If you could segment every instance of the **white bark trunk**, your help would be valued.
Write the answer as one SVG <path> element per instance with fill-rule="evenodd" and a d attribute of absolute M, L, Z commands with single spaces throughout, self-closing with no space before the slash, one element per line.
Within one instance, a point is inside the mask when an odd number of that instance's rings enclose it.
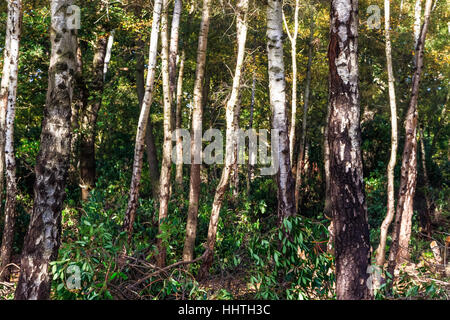
<path fill-rule="evenodd" d="M 237 163 L 237 155 L 236 150 L 237 144 L 236 137 L 236 133 L 238 129 L 237 112 L 240 87 L 242 70 L 245 53 L 245 47 L 247 36 L 247 24 L 248 0 L 239 0 L 237 7 L 237 58 L 231 94 L 226 106 L 226 141 L 225 164 L 215 195 L 211 213 L 208 231 L 208 236 L 206 245 L 208 252 L 205 257 L 199 275 L 199 279 L 207 275 L 213 259 L 213 252 L 215 244 L 219 217 L 224 195 L 229 182 L 229 178 L 233 165 Z"/>
<path fill-rule="evenodd" d="M 3 74 L 2 80 L 6 78 L 8 83 L 6 93 L 3 92 L 3 86 L 1 94 L 6 94 L 7 106 L 2 105 L 6 99 L 0 99 L 0 108 L 6 107 L 5 155 L 6 171 L 6 198 L 4 227 L 0 253 L 0 281 L 9 281 L 10 272 L 6 267 L 10 262 L 14 236 L 16 197 L 17 186 L 16 183 L 16 166 L 14 150 L 14 124 L 18 77 L 19 48 L 21 31 L 22 9 L 22 4 L 20 0 L 12 0 L 8 2 L 8 11 L 7 30 L 6 34 L 8 46 L 5 46 L 4 58 L 4 64 L 8 60 L 8 72 Z"/>
<path fill-rule="evenodd" d="M 131 239 L 136 212 L 138 205 L 139 190 L 142 171 L 142 166 L 145 143 L 145 137 L 151 104 L 153 99 L 153 93 L 156 68 L 156 64 L 160 19 L 162 7 L 162 0 L 155 0 L 153 8 L 153 18 L 150 43 L 148 66 L 148 70 L 145 93 L 141 109 L 136 138 L 132 177 L 130 189 L 130 196 L 123 226 L 128 232 L 128 238 Z"/>
<path fill-rule="evenodd" d="M 395 198 L 394 194 L 395 190 L 394 183 L 394 171 L 396 163 L 396 159 L 398 144 L 397 113 L 395 90 L 395 79 L 393 71 L 391 42 L 390 37 L 390 0 L 384 0 L 385 14 L 385 32 L 387 69 L 388 77 L 388 82 L 389 100 L 391 115 L 391 151 L 390 158 L 387 170 L 387 177 L 388 181 L 387 192 L 387 213 L 385 219 L 384 219 L 380 228 L 380 241 L 376 256 L 376 264 L 383 267 L 385 260 L 385 251 L 388 229 L 393 220 L 395 213 Z"/>

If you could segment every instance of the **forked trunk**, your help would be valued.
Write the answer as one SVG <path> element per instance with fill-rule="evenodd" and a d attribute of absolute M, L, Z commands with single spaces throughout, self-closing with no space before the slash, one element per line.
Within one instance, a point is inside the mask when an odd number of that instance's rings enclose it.
<path fill-rule="evenodd" d="M 140 183 L 142 171 L 142 166 L 145 143 L 145 138 L 151 104 L 153 99 L 153 93 L 156 68 L 156 64 L 160 19 L 162 7 L 162 0 L 155 0 L 153 7 L 153 15 L 148 64 L 148 69 L 145 92 L 138 124 L 135 146 L 133 165 L 133 171 L 131 180 L 130 193 L 128 204 L 123 225 L 123 228 L 128 231 L 128 241 L 130 241 L 133 231 L 133 226 L 135 219 L 138 204 Z"/>
<path fill-rule="evenodd" d="M 208 274 L 213 261 L 213 253 L 216 240 L 217 228 L 220 212 L 222 206 L 224 195 L 227 189 L 233 165 L 237 163 L 237 143 L 236 139 L 237 127 L 237 112 L 242 70 L 245 53 L 245 46 L 247 34 L 247 22 L 248 0 L 239 0 L 237 7 L 237 58 L 233 82 L 232 92 L 226 106 L 226 142 L 225 163 L 219 183 L 217 187 L 212 207 L 208 231 L 208 235 L 206 245 L 207 252 L 204 259 L 199 272 L 198 278 L 205 278 Z"/>
<path fill-rule="evenodd" d="M 392 244 L 389 256 L 389 273 L 394 274 L 395 267 L 399 264 L 409 260 L 409 244 L 411 233 L 413 209 L 413 202 L 416 186 L 417 172 L 417 108 L 420 79 L 423 66 L 424 49 L 426 37 L 430 16 L 432 0 L 427 0 L 425 10 L 425 16 L 420 35 L 416 48 L 415 57 L 415 69 L 413 79 L 410 102 L 407 112 L 405 123 L 405 139 L 402 162 L 399 192 L 396 213 L 394 228 L 392 236 Z"/>

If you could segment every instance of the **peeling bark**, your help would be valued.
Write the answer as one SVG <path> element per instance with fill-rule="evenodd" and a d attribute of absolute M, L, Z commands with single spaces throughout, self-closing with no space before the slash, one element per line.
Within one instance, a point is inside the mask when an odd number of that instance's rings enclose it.
<path fill-rule="evenodd" d="M 0 98 L 0 109 L 6 108 L 6 118 L 5 147 L 4 151 L 5 155 L 6 171 L 6 191 L 5 220 L 2 241 L 0 251 L 0 281 L 10 281 L 10 271 L 7 266 L 11 261 L 11 256 L 13 245 L 15 221 L 16 197 L 17 190 L 16 177 L 16 164 L 14 150 L 14 125 L 18 78 L 19 47 L 20 43 L 22 18 L 22 2 L 19 0 L 12 0 L 8 2 L 8 15 L 6 36 L 7 38 L 4 55 L 4 61 L 9 60 L 8 72 L 3 74 L 3 79 L 7 78 L 7 88 L 3 87 L 4 83 L 3 80 L 0 96 L 6 95 L 6 99 Z M 7 106 L 2 105 L 6 100 Z"/>
<path fill-rule="evenodd" d="M 330 152 L 330 191 L 335 245 L 336 277 L 336 289 L 337 299 L 343 300 L 370 299 L 371 295 L 366 284 L 369 275 L 366 271 L 370 261 L 370 246 L 362 167 L 360 119 L 358 55 L 358 0 L 333 0 L 331 4 L 330 27 L 330 41 L 328 55 L 330 71 L 329 86 L 329 93 L 330 115 L 328 125 L 328 140 Z"/>
<path fill-rule="evenodd" d="M 49 299 L 50 294 L 51 280 L 48 269 L 49 263 L 57 258 L 60 243 L 61 223 L 61 213 L 65 196 L 66 181 L 69 165 L 71 134 L 71 110 L 73 77 L 76 70 L 76 55 L 77 43 L 75 30 L 68 30 L 66 24 L 70 17 L 67 12 L 67 8 L 73 4 L 73 0 L 54 0 L 50 2 L 52 21 L 50 30 L 51 48 L 51 55 L 47 96 L 41 135 L 40 150 L 37 158 L 35 171 L 36 179 L 34 187 L 34 202 L 28 230 L 25 238 L 21 261 L 21 271 L 15 294 L 15 300 L 34 300 Z"/>

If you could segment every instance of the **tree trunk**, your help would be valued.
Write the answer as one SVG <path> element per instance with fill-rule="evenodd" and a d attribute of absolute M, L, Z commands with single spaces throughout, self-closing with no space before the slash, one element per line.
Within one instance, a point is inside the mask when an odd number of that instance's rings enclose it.
<path fill-rule="evenodd" d="M 400 184 L 396 213 L 394 228 L 392 236 L 392 244 L 389 257 L 389 263 L 388 270 L 392 275 L 397 265 L 406 261 L 410 258 L 408 250 L 412 224 L 413 206 L 413 200 L 415 192 L 417 175 L 417 108 L 420 78 L 423 66 L 424 49 L 426 37 L 430 16 L 432 0 L 426 0 L 425 17 L 416 49 L 415 56 L 416 61 L 410 101 L 405 122 L 405 140 L 402 161 Z"/>
<path fill-rule="evenodd" d="M 370 245 L 363 177 L 363 171 L 360 145 L 361 141 L 359 96 L 357 43 L 358 35 L 358 0 L 333 0 L 331 4 L 330 29 L 330 41 L 328 55 L 330 71 L 329 90 L 330 116 L 328 126 L 328 140 L 330 152 L 330 169 L 331 179 L 330 183 L 331 203 L 335 241 L 336 281 L 336 289 L 337 299 L 342 300 L 370 299 L 371 295 L 366 284 L 368 276 L 367 269 L 370 259 Z"/>
<path fill-rule="evenodd" d="M 123 228 L 128 231 L 128 241 L 130 241 L 133 231 L 133 226 L 138 205 L 139 192 L 142 169 L 142 165 L 145 142 L 145 138 L 149 115 L 153 94 L 155 75 L 156 71 L 158 39 L 161 12 L 162 8 L 162 0 L 155 0 L 153 8 L 153 15 L 148 64 L 148 69 L 145 92 L 144 98 L 142 104 L 136 137 L 133 166 L 133 170 L 130 189 L 130 195 L 124 221 Z"/>
<path fill-rule="evenodd" d="M 255 156 L 250 153 L 249 152 L 249 156 L 247 168 L 247 175 L 246 179 L 247 187 L 247 195 L 250 195 L 251 189 L 251 182 L 253 178 L 254 166 L 254 161 L 255 163 L 254 157 Z M 249 129 L 251 130 L 253 129 L 254 111 L 255 102 L 256 80 L 256 75 L 254 71 L 253 73 L 252 89 L 251 98 L 250 112 Z"/>
<path fill-rule="evenodd" d="M 310 89 L 311 79 L 311 70 L 313 51 L 314 27 L 315 25 L 314 16 L 311 17 L 310 32 L 309 44 L 308 53 L 308 58 L 306 79 L 304 97 L 303 115 L 302 124 L 302 133 L 299 152 L 298 156 L 296 172 L 295 195 L 296 212 L 298 212 L 300 196 L 300 190 L 302 183 L 302 177 L 304 170 L 305 160 L 304 162 L 305 154 L 306 133 L 307 129 L 307 116 L 309 104 Z"/>
<path fill-rule="evenodd" d="M 162 65 L 163 90 L 164 112 L 163 126 L 164 130 L 163 151 L 160 179 L 160 195 L 159 199 L 160 203 L 159 212 L 159 234 L 161 235 L 162 230 L 161 226 L 165 223 L 168 216 L 168 207 L 170 195 L 171 156 L 172 148 L 171 129 L 172 101 L 171 82 L 169 70 L 169 50 L 168 27 L 168 0 L 163 0 L 163 10 L 161 18 L 161 39 L 162 47 L 161 51 Z M 166 258 L 166 247 L 161 237 L 157 241 L 158 252 L 157 263 L 158 267 L 162 268 L 165 266 Z"/>
<path fill-rule="evenodd" d="M 290 160 L 288 127 L 286 113 L 285 74 L 283 56 L 282 1 L 269 0 L 267 8 L 267 33 L 268 41 L 267 45 L 268 57 L 269 84 L 270 100 L 273 116 L 272 126 L 273 126 L 272 134 L 278 134 L 278 146 L 271 145 L 276 149 L 273 153 L 276 158 L 271 160 L 276 162 L 277 168 L 278 200 L 278 221 L 280 228 L 284 218 L 295 215 L 294 179 L 293 179 Z"/>
<path fill-rule="evenodd" d="M 113 30 L 108 37 L 107 45 L 106 50 L 104 61 L 103 78 L 103 82 L 105 82 L 108 69 L 112 54 L 112 49 L 114 42 L 115 31 Z"/>
<path fill-rule="evenodd" d="M 72 127 L 71 154 L 69 173 L 70 178 L 75 184 L 79 184 L 79 148 L 80 126 L 80 114 L 87 102 L 88 94 L 86 84 L 83 77 L 83 65 L 81 43 L 78 38 L 76 61 L 77 66 L 74 78 L 74 86 L 72 104 L 71 127 Z"/>
<path fill-rule="evenodd" d="M 380 228 L 380 241 L 376 256 L 376 264 L 379 266 L 383 266 L 385 261 L 385 255 L 386 241 L 389 227 L 393 220 L 395 213 L 395 200 L 394 171 L 396 163 L 397 150 L 398 146 L 397 112 L 395 90 L 395 79 L 393 71 L 392 58 L 392 52 L 390 36 L 390 0 L 384 0 L 385 16 L 385 32 L 387 69 L 388 77 L 389 100 L 391 113 L 391 151 L 389 163 L 387 169 L 387 177 L 388 181 L 387 192 L 387 213 L 385 219 L 384 219 Z"/>
<path fill-rule="evenodd" d="M 291 119 L 289 139 L 290 141 L 290 163 L 293 164 L 295 140 L 296 122 L 297 100 L 297 48 L 296 50 L 299 25 L 298 21 L 299 11 L 299 0 L 295 0 L 294 19 L 294 29 L 292 35 L 291 34 L 283 11 L 283 19 L 288 37 L 290 41 L 291 45 L 291 52 L 292 74 L 292 90 L 291 113 Z"/>
<path fill-rule="evenodd" d="M 433 216 L 432 211 L 433 204 L 429 194 L 431 190 L 427 169 L 426 162 L 426 153 L 424 141 L 423 129 L 421 127 L 419 130 L 419 138 L 421 149 L 421 160 L 424 185 L 424 194 L 426 202 L 426 208 L 425 213 L 423 216 L 423 226 L 426 233 L 431 237 L 431 221 Z"/>
<path fill-rule="evenodd" d="M 145 147 L 149 169 L 150 182 L 152 187 L 152 195 L 155 200 L 159 198 L 159 181 L 160 177 L 155 141 L 153 133 L 153 128 L 152 123 L 150 118 L 147 123 L 147 127 L 145 135 Z M 142 106 L 145 94 L 145 60 L 143 54 L 139 53 L 137 59 L 136 83 L 140 110 L 142 110 Z"/>
<path fill-rule="evenodd" d="M 220 212 L 222 206 L 224 195 L 228 186 L 230 174 L 232 170 L 233 164 L 237 164 L 237 139 L 236 134 L 238 130 L 237 112 L 242 70 L 245 53 L 245 47 L 247 35 L 247 24 L 248 0 L 239 0 L 236 7 L 237 49 L 237 55 L 235 71 L 233 79 L 233 85 L 230 97 L 226 105 L 226 138 L 225 165 L 222 171 L 221 178 L 217 187 L 212 207 L 208 231 L 208 235 L 206 243 L 206 248 L 207 252 L 203 260 L 198 276 L 199 279 L 206 278 L 213 261 L 213 253 L 216 240 L 217 228 Z"/>
<path fill-rule="evenodd" d="M 21 32 L 22 12 L 22 4 L 20 0 L 12 0 L 8 2 L 8 15 L 6 36 L 8 40 L 6 41 L 8 46 L 5 46 L 4 61 L 9 60 L 9 68 L 8 72 L 3 74 L 3 78 L 7 78 L 9 83 L 4 94 L 3 89 L 1 95 L 5 94 L 7 98 L 0 99 L 1 104 L 0 109 L 6 107 L 5 155 L 6 171 L 6 196 L 4 229 L 0 251 L 0 281 L 5 281 L 9 282 L 10 276 L 10 271 L 7 266 L 11 261 L 11 256 L 13 245 L 14 236 L 15 214 L 17 186 L 16 183 L 16 166 L 14 150 L 14 124 L 18 77 L 19 48 Z M 7 105 L 3 106 L 5 100 Z"/>
<path fill-rule="evenodd" d="M 185 52 L 186 51 L 182 50 L 181 58 L 180 62 L 178 79 L 176 99 L 176 120 L 175 122 L 176 130 L 181 129 L 182 123 L 182 109 L 183 87 L 184 66 L 185 60 Z M 177 130 L 176 144 L 176 153 L 177 157 L 176 166 L 176 178 L 175 176 L 176 184 L 182 189 L 183 181 L 183 142 L 182 137 Z"/>
<path fill-rule="evenodd" d="M 191 261 L 193 257 L 195 244 L 197 224 L 198 206 L 200 187 L 200 166 L 202 159 L 202 123 L 203 85 L 205 74 L 206 53 L 210 20 L 210 8 L 211 0 L 203 0 L 203 4 L 202 17 L 199 35 L 197 54 L 197 60 L 196 73 L 194 87 L 194 103 L 192 115 L 191 166 L 190 180 L 189 203 L 186 230 L 186 235 L 183 252 L 183 261 Z"/>
<path fill-rule="evenodd" d="M 71 18 L 68 14 L 66 9 L 73 4 L 73 0 L 52 0 L 51 5 L 51 61 L 50 59 L 48 90 L 41 135 L 40 150 L 36 161 L 33 210 L 31 216 L 28 231 L 25 238 L 21 261 L 21 271 L 15 295 L 15 300 L 24 300 L 49 299 L 51 282 L 48 271 L 49 263 L 57 258 L 60 243 L 61 223 L 61 213 L 65 196 L 65 188 L 69 164 L 71 135 L 71 107 L 73 78 L 76 68 L 76 53 L 77 43 L 75 30 L 67 30 L 66 22 Z"/>
<path fill-rule="evenodd" d="M 95 51 L 92 70 L 92 79 L 88 85 L 89 91 L 89 98 L 81 113 L 80 157 L 80 175 L 82 200 L 86 202 L 89 198 L 89 193 L 95 185 L 96 175 L 95 150 L 96 128 L 96 124 L 102 101 L 102 97 L 104 85 L 104 70 L 105 58 L 107 47 L 107 38 L 103 35 L 98 35 L 95 47 Z"/>

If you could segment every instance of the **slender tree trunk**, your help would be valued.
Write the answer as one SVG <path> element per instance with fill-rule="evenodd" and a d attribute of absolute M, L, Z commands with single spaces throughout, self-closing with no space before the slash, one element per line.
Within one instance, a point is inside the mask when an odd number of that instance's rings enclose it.
<path fill-rule="evenodd" d="M 104 61 L 103 78 L 103 82 L 105 82 L 106 76 L 111 59 L 112 53 L 112 49 L 114 42 L 115 31 L 113 30 L 108 37 L 107 45 L 106 50 Z"/>
<path fill-rule="evenodd" d="M 247 35 L 247 24 L 248 0 L 239 0 L 236 10 L 237 26 L 237 57 L 232 90 L 231 94 L 226 106 L 226 140 L 225 165 L 222 171 L 221 178 L 217 187 L 212 207 L 208 231 L 208 235 L 206 245 L 207 252 L 200 269 L 198 276 L 200 279 L 205 278 L 208 274 L 213 261 L 213 253 L 216 240 L 217 228 L 220 212 L 222 206 L 224 195 L 228 187 L 229 179 L 233 164 L 237 164 L 237 139 L 236 134 L 238 130 L 237 112 L 242 70 L 245 53 L 245 47 Z"/>
<path fill-rule="evenodd" d="M 199 200 L 200 184 L 200 166 L 202 159 L 202 123 L 203 85 L 205 74 L 206 53 L 210 20 L 210 8 L 211 0 L 203 0 L 203 6 L 201 23 L 199 35 L 197 54 L 197 60 L 196 73 L 194 87 L 194 103 L 192 115 L 191 166 L 190 180 L 189 203 L 186 230 L 186 235 L 183 252 L 183 261 L 191 261 L 193 257 L 195 244 L 197 225 L 197 220 Z"/>
<path fill-rule="evenodd" d="M 83 75 L 83 65 L 81 43 L 78 39 L 76 60 L 77 66 L 74 78 L 74 86 L 72 102 L 72 107 L 71 124 L 72 128 L 71 153 L 71 163 L 69 171 L 70 179 L 77 184 L 79 183 L 79 148 L 80 126 L 80 113 L 87 104 L 88 93 L 85 81 Z"/>
<path fill-rule="evenodd" d="M 163 0 L 163 10 L 161 18 L 161 33 L 162 53 L 161 51 L 162 63 L 163 93 L 164 109 L 164 116 L 163 125 L 164 129 L 163 152 L 160 181 L 160 192 L 159 223 L 159 235 L 162 231 L 162 225 L 165 223 L 168 216 L 168 207 L 170 195 L 171 156 L 172 148 L 171 129 L 172 101 L 171 82 L 169 70 L 169 50 L 168 27 L 168 0 Z M 161 268 L 165 266 L 166 258 L 166 247 L 161 237 L 157 241 L 158 250 L 157 265 Z"/>
<path fill-rule="evenodd" d="M 368 276 L 367 270 L 370 260 L 370 245 L 363 177 L 363 171 L 360 145 L 361 141 L 360 122 L 358 55 L 358 0 L 334 0 L 331 2 L 330 39 L 328 54 L 330 71 L 329 88 L 330 115 L 329 122 L 328 140 L 330 151 L 330 167 L 331 179 L 330 183 L 331 203 L 335 241 L 336 275 L 336 287 L 337 299 L 343 300 L 370 299 L 371 295 L 366 284 Z"/>
<path fill-rule="evenodd" d="M 315 25 L 314 16 L 311 17 L 310 33 L 308 53 L 308 58 L 306 79 L 304 97 L 303 115 L 302 124 L 302 133 L 297 163 L 296 174 L 295 194 L 296 212 L 298 212 L 300 196 L 300 190 L 302 183 L 302 176 L 304 172 L 304 167 L 305 163 L 304 158 L 306 157 L 305 154 L 306 134 L 307 130 L 307 116 L 309 104 L 310 89 L 311 79 L 311 69 L 313 54 L 313 50 L 314 28 Z"/>
<path fill-rule="evenodd" d="M 153 126 L 150 118 L 147 123 L 147 127 L 145 135 L 145 148 L 149 170 L 150 181 L 152 190 L 152 195 L 155 200 L 159 198 L 159 183 L 160 175 L 154 136 L 153 133 Z M 145 60 L 143 54 L 138 54 L 137 60 L 136 81 L 139 105 L 141 111 L 145 93 Z"/>
<path fill-rule="evenodd" d="M 283 11 L 283 19 L 285 26 L 286 31 L 291 44 L 292 82 L 291 120 L 290 129 L 289 139 L 290 143 L 290 163 L 293 164 L 294 162 L 295 130 L 296 131 L 297 92 L 297 48 L 296 50 L 298 33 L 299 24 L 298 20 L 299 12 L 299 0 L 295 0 L 294 19 L 294 29 L 291 35 L 288 25 Z"/>
<path fill-rule="evenodd" d="M 6 120 L 5 145 L 6 181 L 6 191 L 5 220 L 2 241 L 0 251 L 0 281 L 9 281 L 10 277 L 10 271 L 7 266 L 11 261 L 11 254 L 13 246 L 15 219 L 16 195 L 17 191 L 16 178 L 16 166 L 14 150 L 14 124 L 18 77 L 19 48 L 21 32 L 22 12 L 22 4 L 20 0 L 12 0 L 8 2 L 8 16 L 6 37 L 9 38 L 8 43 L 8 47 L 5 46 L 4 61 L 9 60 L 9 68 L 8 73 L 4 73 L 3 77 L 9 80 L 6 96 L 7 105 Z M 3 103 L 6 100 L 0 98 L 0 108 L 4 108 Z M 1 95 L 4 95 L 2 87 Z"/>
<path fill-rule="evenodd" d="M 389 258 L 389 263 L 388 270 L 392 275 L 397 265 L 406 261 L 410 258 L 408 249 L 411 232 L 413 209 L 413 200 L 415 192 L 417 175 L 417 108 L 420 79 L 423 66 L 424 49 L 426 37 L 430 16 L 432 0 L 426 0 L 425 17 L 416 49 L 415 57 L 416 61 L 411 94 L 411 98 L 407 112 L 405 124 L 405 140 L 402 161 L 400 184 L 394 228 L 392 236 L 392 243 Z"/>
<path fill-rule="evenodd" d="M 80 172 L 82 200 L 86 202 L 89 198 L 89 193 L 95 185 L 96 175 L 95 150 L 96 128 L 96 124 L 102 101 L 104 82 L 104 73 L 105 58 L 107 47 L 107 38 L 103 35 L 98 35 L 95 50 L 92 72 L 92 79 L 89 84 L 89 98 L 81 113 L 80 157 Z"/>
<path fill-rule="evenodd" d="M 256 75 L 254 71 L 253 73 L 252 89 L 251 98 L 250 112 L 249 129 L 251 130 L 253 129 L 254 111 L 255 102 L 256 80 Z M 247 168 L 247 195 L 250 195 L 251 189 L 251 182 L 253 178 L 254 166 L 255 159 L 251 158 L 255 156 L 249 153 L 249 156 Z"/>
<path fill-rule="evenodd" d="M 175 123 L 176 129 L 178 130 L 181 129 L 182 123 L 182 109 L 183 87 L 184 66 L 185 60 L 185 51 L 183 50 L 181 54 L 179 70 L 177 89 L 176 100 L 176 119 Z M 183 143 L 182 136 L 177 131 L 176 144 L 176 153 L 177 157 L 176 166 L 176 183 L 181 189 L 183 182 Z"/>
<path fill-rule="evenodd" d="M 273 130 L 272 134 L 278 134 L 278 146 L 271 146 L 276 149 L 274 153 L 277 166 L 278 200 L 278 221 L 280 228 L 284 218 L 295 215 L 294 179 L 293 179 L 289 154 L 289 137 L 286 110 L 285 74 L 283 56 L 282 1 L 273 0 L 269 0 L 267 8 L 267 35 L 268 41 L 267 45 L 268 57 L 269 84 L 270 100 L 273 116 Z"/>
<path fill-rule="evenodd" d="M 421 4 L 422 4 L 422 0 L 415 0 L 414 13 L 414 39 L 415 47 L 416 49 L 420 38 L 421 28 L 422 7 Z"/>
<path fill-rule="evenodd" d="M 76 68 L 76 57 L 77 43 L 75 30 L 68 30 L 66 22 L 73 17 L 68 15 L 67 8 L 73 4 L 73 0 L 54 0 L 50 2 L 52 22 L 50 31 L 51 39 L 51 55 L 47 98 L 42 126 L 40 149 L 36 162 L 36 181 L 34 187 L 34 202 L 28 230 L 25 238 L 21 261 L 21 271 L 15 294 L 15 300 L 24 300 L 49 299 L 51 282 L 48 271 L 49 263 L 57 258 L 60 243 L 61 223 L 61 213 L 65 196 L 65 186 L 69 166 L 71 134 L 71 107 L 73 78 Z"/>
<path fill-rule="evenodd" d="M 390 0 L 384 0 L 385 16 L 385 32 L 387 69 L 388 77 L 388 83 L 389 99 L 391 114 L 391 151 L 389 163 L 387 169 L 387 177 L 388 181 L 387 192 L 387 213 L 385 219 L 384 219 L 380 228 L 380 241 L 376 256 L 376 264 L 379 266 L 383 266 L 385 261 L 385 255 L 386 241 L 389 227 L 393 220 L 395 213 L 395 200 L 394 171 L 396 163 L 397 150 L 398 146 L 397 112 L 395 89 L 395 79 L 393 71 L 391 42 L 390 37 Z"/>
<path fill-rule="evenodd" d="M 423 129 L 421 127 L 419 130 L 419 138 L 421 150 L 421 157 L 423 177 L 425 189 L 424 194 L 426 202 L 426 211 L 423 218 L 423 222 L 424 228 L 426 233 L 431 237 L 431 217 L 433 216 L 432 211 L 433 204 L 429 193 L 431 189 L 429 180 L 428 175 L 426 163 L 426 153 L 424 141 Z"/>
<path fill-rule="evenodd" d="M 124 221 L 123 228 L 128 231 L 128 241 L 130 241 L 133 231 L 133 226 L 138 205 L 139 192 L 142 169 L 142 165 L 145 142 L 145 138 L 149 115 L 151 105 L 153 97 L 153 93 L 156 68 L 156 64 L 160 19 L 162 7 L 162 0 L 155 0 L 153 8 L 153 17 L 150 43 L 148 69 L 145 93 L 142 105 L 138 126 L 136 137 L 132 176 L 130 190 L 130 195 Z"/>

